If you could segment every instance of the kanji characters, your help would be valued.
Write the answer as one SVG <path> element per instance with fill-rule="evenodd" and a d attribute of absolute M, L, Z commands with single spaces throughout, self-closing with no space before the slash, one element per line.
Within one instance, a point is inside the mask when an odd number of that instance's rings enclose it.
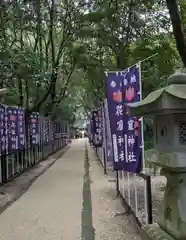
<path fill-rule="evenodd" d="M 125 71 L 122 73 L 123 77 L 123 85 L 126 86 L 128 85 L 128 71 L 129 70 Z"/>
<path fill-rule="evenodd" d="M 40 143 L 39 142 L 38 138 L 39 132 L 38 134 L 39 129 L 39 125 L 38 120 L 39 120 L 38 115 L 37 113 L 34 113 L 31 118 L 30 124 L 31 123 L 30 127 L 31 133 L 31 141 L 33 145 L 36 144 Z M 45 118 L 45 127 L 47 131 L 47 135 L 46 137 L 48 142 L 49 128 L 49 120 Z"/>
<path fill-rule="evenodd" d="M 131 75 L 130 82 L 131 84 L 136 83 L 136 77 L 133 73 L 133 75 Z"/>
<path fill-rule="evenodd" d="M 128 157 L 127 161 L 130 162 L 136 162 L 136 157 L 134 153 L 135 152 L 130 152 L 128 153 Z"/>
<path fill-rule="evenodd" d="M 125 76 L 123 80 L 123 85 L 126 86 L 128 85 L 128 80 Z"/>
<path fill-rule="evenodd" d="M 133 146 L 135 142 L 134 136 L 133 135 L 129 135 L 131 136 L 128 136 L 128 145 L 129 147 L 133 147 Z"/>
<path fill-rule="evenodd" d="M 134 123 L 134 134 L 135 136 L 139 136 L 140 130 L 140 125 L 138 120 L 135 120 Z"/>
<path fill-rule="evenodd" d="M 134 120 L 133 119 L 129 119 L 127 123 L 128 125 L 128 131 L 130 131 L 134 130 Z"/>
<path fill-rule="evenodd" d="M 96 144 L 101 143 L 102 141 L 102 127 L 103 129 L 102 123 L 103 119 L 102 112 L 102 108 L 100 107 L 95 111 L 94 111 L 92 120 L 94 131 L 93 129 L 94 133 L 94 140 Z"/>
<path fill-rule="evenodd" d="M 123 129 L 123 120 L 119 120 L 117 123 L 117 127 L 118 125 L 117 129 L 118 131 L 122 131 Z"/>
<path fill-rule="evenodd" d="M 120 153 L 119 152 L 119 157 L 120 161 L 124 161 L 125 159 L 124 151 L 122 149 Z"/>
<path fill-rule="evenodd" d="M 116 115 L 118 116 L 122 116 L 123 114 L 123 106 L 121 105 L 117 105 L 116 110 Z"/>
<path fill-rule="evenodd" d="M 99 127 L 98 129 L 97 127 L 96 132 L 100 134 L 101 133 L 101 129 Z"/>
<path fill-rule="evenodd" d="M 120 147 L 124 142 L 124 138 L 122 136 L 118 136 L 118 140 L 117 140 Z"/>
<path fill-rule="evenodd" d="M 110 84 L 110 85 L 112 88 L 116 87 L 116 82 L 112 80 Z"/>

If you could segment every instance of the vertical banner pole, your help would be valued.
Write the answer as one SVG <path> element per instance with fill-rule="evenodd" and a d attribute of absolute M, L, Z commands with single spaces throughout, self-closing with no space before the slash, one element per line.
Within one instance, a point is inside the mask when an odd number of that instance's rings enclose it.
<path fill-rule="evenodd" d="M 146 166 L 145 165 L 144 150 L 144 128 L 143 121 L 143 117 L 141 117 L 141 135 L 142 143 L 141 141 L 142 153 L 142 169 L 143 171 Z M 140 80 L 139 79 L 140 87 L 140 102 L 142 99 L 142 88 L 141 73 L 141 60 L 139 63 L 139 74 L 140 74 L 139 78 Z"/>
<path fill-rule="evenodd" d="M 107 164 L 106 166 L 107 162 L 106 157 L 107 153 L 106 144 L 106 128 L 105 113 L 105 105 L 103 102 L 102 109 L 102 116 L 103 132 L 103 153 L 104 169 L 104 173 L 106 176 L 107 172 Z"/>
<path fill-rule="evenodd" d="M 119 194 L 119 172 L 120 171 L 116 170 L 116 187 L 117 197 Z"/>

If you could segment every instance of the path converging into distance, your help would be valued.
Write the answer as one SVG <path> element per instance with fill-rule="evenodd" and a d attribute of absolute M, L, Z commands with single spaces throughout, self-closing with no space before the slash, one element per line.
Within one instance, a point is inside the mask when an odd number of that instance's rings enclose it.
<path fill-rule="evenodd" d="M 134 239 L 140 239 L 135 229 L 128 224 L 128 219 L 124 220 L 113 217 L 113 213 L 116 209 L 118 203 L 114 201 L 111 194 L 115 194 L 110 185 L 108 187 L 108 180 L 104 175 L 99 165 L 90 149 L 86 147 L 86 139 L 79 139 L 73 141 L 69 150 L 59 159 L 42 175 L 33 183 L 27 192 L 16 201 L 0 215 L 0 240 L 87 240 L 122 239 L 125 235 L 127 240 Z M 126 232 L 130 234 L 127 238 L 123 226 L 126 226 Z M 89 160 L 88 153 L 91 155 Z M 90 168 L 93 168 L 92 173 Z M 98 234 L 96 236 L 96 230 Z"/>

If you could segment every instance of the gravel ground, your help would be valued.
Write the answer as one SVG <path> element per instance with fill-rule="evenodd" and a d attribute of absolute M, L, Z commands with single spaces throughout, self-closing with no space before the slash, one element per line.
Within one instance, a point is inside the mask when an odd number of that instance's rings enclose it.
<path fill-rule="evenodd" d="M 147 222 L 146 214 L 147 210 L 145 208 L 145 180 L 141 177 L 137 176 L 133 174 L 129 174 L 129 182 L 130 184 L 128 186 L 128 178 L 127 173 L 125 173 L 125 177 L 124 179 L 123 173 L 118 175 L 123 178 L 120 178 L 119 183 L 120 181 L 120 191 L 123 197 L 125 196 L 125 200 L 129 203 L 129 198 L 130 200 L 130 204 L 129 204 L 132 208 L 132 209 L 136 214 L 142 224 L 148 223 Z M 158 210 L 162 202 L 166 183 L 166 178 L 157 174 L 156 176 L 152 176 L 151 178 L 152 200 L 152 206 L 153 222 L 157 222 L 158 212 Z M 115 178 L 115 174 L 112 169 L 114 168 L 110 165 L 109 164 L 109 169 L 107 165 L 107 174 L 112 177 Z M 100 154 L 101 150 L 98 153 L 100 159 L 103 156 Z M 130 189 L 130 191 L 127 190 Z M 137 194 L 137 199 L 136 197 Z"/>
<path fill-rule="evenodd" d="M 136 214 L 136 208 L 137 210 L 137 215 L 141 223 L 146 223 L 146 219 L 145 198 L 145 191 L 144 193 L 145 186 L 145 182 L 142 178 L 137 176 L 135 177 L 131 173 L 130 178 L 130 192 L 129 194 L 127 186 L 128 182 L 128 180 L 127 176 L 125 176 L 125 181 L 123 177 L 121 181 L 120 179 L 120 190 L 122 194 L 123 197 L 125 193 L 125 198 L 127 201 L 127 203 L 129 203 L 128 199 L 130 194 L 130 204 L 129 204 L 135 212 Z M 151 179 L 152 199 L 152 205 L 153 221 L 156 222 L 157 220 L 158 214 L 158 210 L 160 206 L 163 199 L 165 185 L 166 183 L 166 178 L 162 176 L 152 176 Z M 137 208 L 136 206 L 136 201 L 135 194 L 137 191 Z M 125 182 L 124 185 L 124 191 L 123 188 L 123 182 Z"/>
<path fill-rule="evenodd" d="M 132 215 L 128 215 L 121 202 L 120 198 L 116 196 L 114 177 L 104 176 L 103 171 L 92 150 L 89 148 L 90 171 L 91 185 L 92 208 L 93 220 L 93 224 L 95 231 L 95 239 L 98 240 L 122 240 L 120 239 L 132 240 L 134 239 L 139 240 L 141 239 L 135 222 Z"/>

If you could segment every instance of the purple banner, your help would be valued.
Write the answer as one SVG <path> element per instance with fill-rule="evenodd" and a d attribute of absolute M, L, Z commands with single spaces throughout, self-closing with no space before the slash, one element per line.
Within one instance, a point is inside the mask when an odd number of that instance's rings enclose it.
<path fill-rule="evenodd" d="M 45 130 L 44 127 L 44 117 L 43 116 L 39 116 L 39 125 L 40 139 L 40 144 L 43 145 L 44 143 Z"/>
<path fill-rule="evenodd" d="M 9 152 L 20 149 L 19 148 L 18 143 L 18 120 L 17 122 L 18 116 L 18 108 L 14 107 L 7 107 L 7 116 L 8 132 L 8 150 Z"/>
<path fill-rule="evenodd" d="M 58 138 L 56 136 L 57 128 L 57 124 L 55 120 L 53 122 L 53 135 L 54 139 Z"/>
<path fill-rule="evenodd" d="M 96 129 L 97 121 L 97 110 L 93 110 L 92 113 L 92 119 L 91 117 L 92 121 L 92 136 L 93 144 L 96 145 L 97 137 L 96 131 L 97 133 Z"/>
<path fill-rule="evenodd" d="M 4 112 L 3 107 L 4 106 L 0 105 L 0 155 L 2 153 L 2 149 L 4 149 L 3 145 L 4 145 L 3 141 L 4 129 Z"/>
<path fill-rule="evenodd" d="M 90 120 L 90 139 L 93 144 L 94 138 L 94 125 L 93 116 L 93 112 Z"/>
<path fill-rule="evenodd" d="M 17 121 L 18 137 L 18 148 L 20 149 L 24 149 L 25 147 L 25 113 L 24 109 L 20 108 L 18 108 L 17 117 Z"/>
<path fill-rule="evenodd" d="M 138 65 L 135 66 L 122 72 L 108 73 L 107 76 L 107 96 L 108 110 L 110 123 L 110 127 L 112 139 L 114 170 L 123 170 L 127 172 L 132 172 L 137 173 L 141 171 L 142 146 L 141 141 L 141 124 L 137 118 L 131 118 L 127 115 L 126 110 L 124 103 L 135 102 L 140 101 L 140 70 Z"/>
<path fill-rule="evenodd" d="M 3 105 L 0 105 L 0 122 L 1 120 L 0 128 L 0 132 L 1 136 L 0 134 L 1 140 L 1 154 L 5 152 L 6 151 L 8 151 L 8 136 L 7 132 L 8 134 L 7 121 L 7 106 Z"/>
<path fill-rule="evenodd" d="M 64 124 L 63 127 L 62 133 L 62 137 L 66 139 L 67 137 L 68 128 L 67 130 L 67 124 Z"/>
<path fill-rule="evenodd" d="M 37 113 L 32 113 L 30 116 L 30 131 L 31 145 L 33 146 L 38 145 L 40 141 L 39 136 L 39 114 Z"/>
<path fill-rule="evenodd" d="M 61 136 L 61 127 L 59 123 L 55 121 L 54 124 L 54 137 L 55 139 L 59 139 Z"/>
<path fill-rule="evenodd" d="M 60 137 L 61 139 L 64 135 L 65 131 L 65 125 L 60 123 L 59 122 L 60 126 Z"/>
<path fill-rule="evenodd" d="M 115 73 L 109 73 L 108 72 L 106 81 L 107 87 L 107 98 L 108 110 L 110 122 L 111 135 L 112 139 L 114 166 L 114 170 L 120 170 L 124 169 L 125 161 L 124 137 L 124 115 L 123 117 L 124 112 L 123 103 L 122 84 L 123 78 L 121 74 L 117 72 Z"/>
<path fill-rule="evenodd" d="M 97 129 L 99 136 L 99 140 L 100 144 L 103 144 L 103 105 L 102 103 L 101 107 L 98 108 L 98 131 Z"/>
<path fill-rule="evenodd" d="M 95 110 L 92 113 L 92 126 L 93 142 L 95 146 L 97 146 L 102 144 L 102 140 L 101 131 L 102 133 L 101 126 L 101 108 L 99 108 Z"/>
<path fill-rule="evenodd" d="M 52 128 L 53 124 L 53 123 L 51 119 L 49 117 L 48 121 L 49 129 L 49 141 L 50 143 L 53 139 L 53 126 Z"/>
<path fill-rule="evenodd" d="M 142 150 L 143 152 L 142 143 L 141 128 L 141 124 L 140 120 L 136 117 L 132 117 L 132 118 L 128 116 L 125 108 L 125 114 L 126 118 L 124 126 L 125 135 L 125 159 L 124 170 L 128 172 L 140 173 L 141 169 L 142 165 L 141 166 L 142 160 Z M 140 84 L 141 79 L 140 78 L 140 67 L 138 64 L 128 69 L 122 73 L 123 77 L 123 87 L 124 103 L 129 103 L 136 102 L 140 101 L 141 97 Z"/>
<path fill-rule="evenodd" d="M 47 117 L 45 117 L 44 120 L 44 144 L 47 144 L 49 141 L 49 121 Z"/>
<path fill-rule="evenodd" d="M 110 128 L 109 116 L 107 103 L 107 99 L 105 99 L 104 102 L 104 107 L 103 111 L 104 115 L 104 130 L 105 134 L 104 138 L 106 151 L 106 158 L 107 160 L 110 164 L 110 166 L 113 162 L 113 155 L 112 142 Z"/>
<path fill-rule="evenodd" d="M 17 150 L 23 150 L 26 146 L 26 139 L 25 116 L 25 111 L 23 108 L 7 106 L 0 103 L 0 154 L 3 154 L 13 152 Z M 56 122 L 54 128 L 54 122 L 48 117 L 39 116 L 39 113 L 32 113 L 29 118 L 29 125 L 28 129 L 29 139 L 28 145 L 31 146 L 29 147 L 41 144 L 46 144 L 50 141 L 52 141 L 56 138 L 68 138 L 69 129 L 67 124 L 65 127 L 62 123 Z"/>
<path fill-rule="evenodd" d="M 93 134 L 93 126 L 92 128 L 93 124 L 92 119 L 90 118 L 87 123 L 87 129 L 89 141 L 92 142 L 93 136 L 92 138 Z"/>

